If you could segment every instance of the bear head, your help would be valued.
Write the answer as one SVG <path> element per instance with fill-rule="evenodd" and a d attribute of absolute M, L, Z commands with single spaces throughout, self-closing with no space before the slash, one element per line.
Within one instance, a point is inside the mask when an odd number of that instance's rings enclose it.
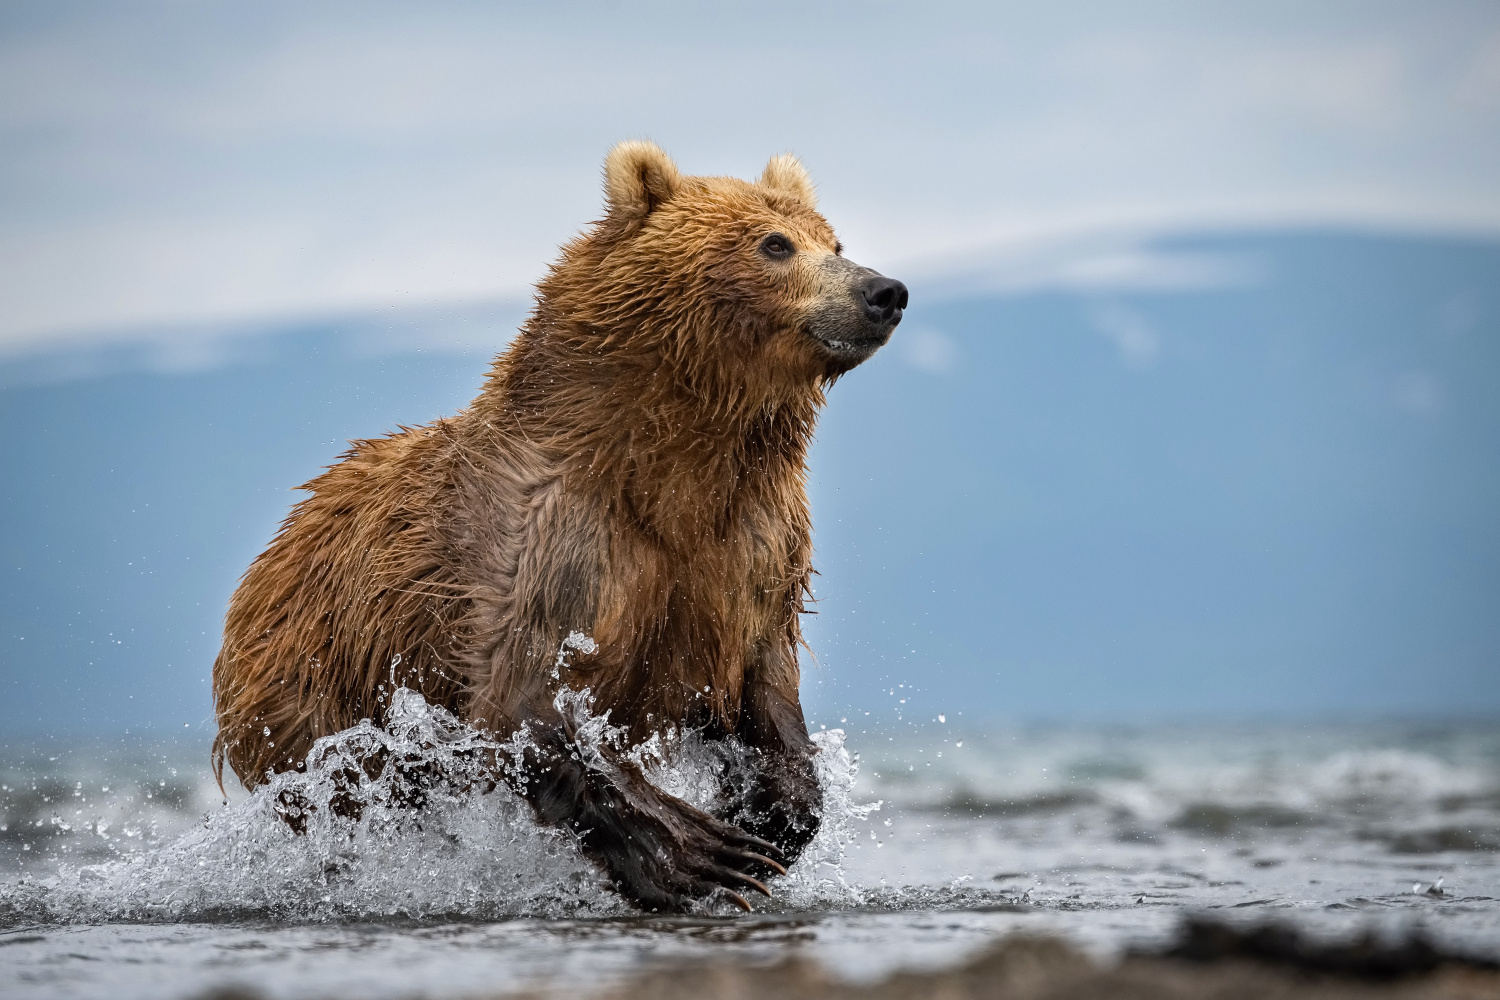
<path fill-rule="evenodd" d="M 683 175 L 659 146 L 633 140 L 614 146 L 604 165 L 607 215 L 568 247 L 539 289 L 539 319 L 556 321 L 576 331 L 577 345 L 599 356 L 624 353 L 673 370 L 679 380 L 700 390 L 753 398 L 800 390 L 833 380 L 865 360 L 889 340 L 908 302 L 905 285 L 847 260 L 830 224 L 817 212 L 814 186 L 798 159 L 785 154 L 771 158 L 758 181 Z"/>

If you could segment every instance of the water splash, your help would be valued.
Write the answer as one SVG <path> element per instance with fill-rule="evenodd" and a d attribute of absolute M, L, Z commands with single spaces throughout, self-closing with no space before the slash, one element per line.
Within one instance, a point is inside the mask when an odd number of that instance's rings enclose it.
<path fill-rule="evenodd" d="M 493 920 L 522 915 L 596 917 L 631 912 L 600 870 L 581 854 L 571 834 L 538 824 L 530 806 L 495 775 L 497 767 L 514 771 L 533 744 L 525 728 L 505 742 L 493 740 L 403 687 L 394 691 L 384 728 L 366 721 L 315 743 L 305 771 L 278 774 L 243 801 L 204 813 L 200 825 L 161 845 L 128 850 L 117 860 L 91 865 L 60 865 L 53 874 L 0 884 L 0 924 L 271 919 L 286 922 L 397 920 Z M 670 731 L 633 748 L 624 745 L 624 730 L 594 711 L 589 691 L 562 690 L 555 705 L 568 721 L 582 759 L 603 767 L 605 750 L 629 755 L 658 787 L 711 809 L 720 794 L 718 778 L 729 756 L 744 752 L 731 744 L 706 742 L 691 732 Z M 782 906 L 824 901 L 854 902 L 858 894 L 843 882 L 840 864 L 855 825 L 875 807 L 855 805 L 851 796 L 856 767 L 837 731 L 816 734 L 818 772 L 824 789 L 822 830 L 789 876 L 772 885 Z"/>
<path fill-rule="evenodd" d="M 575 692 L 565 688 L 557 694 L 554 706 L 568 723 L 574 743 L 586 764 L 608 768 L 604 761 L 606 752 L 622 753 L 636 765 L 653 785 L 709 813 L 722 814 L 727 804 L 721 775 L 749 766 L 750 752 L 735 740 L 706 741 L 695 731 L 670 728 L 635 746 L 628 746 L 625 728 L 609 725 L 609 711 L 596 715 L 590 689 Z M 844 731 L 836 729 L 812 733 L 811 738 L 817 749 L 814 763 L 822 795 L 819 831 L 786 877 L 772 881 L 776 899 L 767 905 L 774 909 L 802 909 L 856 905 L 864 900 L 861 891 L 844 879 L 843 862 L 857 828 L 882 806 L 880 802 L 857 803 L 854 788 L 858 772 L 858 758 L 846 751 Z"/>

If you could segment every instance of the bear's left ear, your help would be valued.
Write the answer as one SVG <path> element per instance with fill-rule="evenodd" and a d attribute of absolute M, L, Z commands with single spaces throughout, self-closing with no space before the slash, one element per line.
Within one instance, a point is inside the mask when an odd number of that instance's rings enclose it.
<path fill-rule="evenodd" d="M 816 196 L 814 186 L 808 173 L 799 160 L 792 154 L 784 153 L 774 157 L 768 162 L 760 181 L 761 185 L 794 198 L 812 209 L 816 209 Z"/>
<path fill-rule="evenodd" d="M 648 141 L 626 141 L 615 146 L 607 156 L 604 167 L 606 195 L 610 214 L 631 222 L 642 220 L 663 203 L 673 200 L 680 184 L 680 173 L 662 148 Z"/>

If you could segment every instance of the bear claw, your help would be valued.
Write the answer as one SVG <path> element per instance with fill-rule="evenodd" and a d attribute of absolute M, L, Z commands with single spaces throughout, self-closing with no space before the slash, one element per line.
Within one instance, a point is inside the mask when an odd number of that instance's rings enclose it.
<path fill-rule="evenodd" d="M 788 874 L 787 869 L 782 865 L 776 861 L 761 854 L 747 851 L 738 851 L 738 856 L 765 866 L 783 876 Z"/>

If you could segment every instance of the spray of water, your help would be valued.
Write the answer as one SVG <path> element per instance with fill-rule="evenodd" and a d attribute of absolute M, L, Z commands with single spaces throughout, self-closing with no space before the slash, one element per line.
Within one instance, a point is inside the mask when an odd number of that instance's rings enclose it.
<path fill-rule="evenodd" d="M 517 780 L 533 741 L 525 728 L 504 742 L 491 739 L 406 688 L 392 694 L 384 727 L 365 722 L 316 742 L 303 771 L 277 774 L 243 801 L 206 813 L 198 826 L 159 846 L 139 849 L 104 864 L 59 867 L 52 875 L 0 885 L 0 923 L 49 922 L 276 920 L 302 922 L 369 920 L 491 920 L 517 916 L 604 916 L 631 911 L 600 871 L 581 854 L 571 833 L 537 824 L 531 809 L 497 774 Z M 606 752 L 626 754 L 659 787 L 709 810 L 720 802 L 719 776 L 744 750 L 730 742 L 709 742 L 692 732 L 670 731 L 637 746 L 626 746 L 624 729 L 610 725 L 607 712 L 595 713 L 590 693 L 562 689 L 554 704 L 570 723 L 581 759 L 603 768 Z M 840 864 L 857 826 L 878 805 L 856 805 L 851 793 L 858 765 L 844 749 L 842 731 L 815 733 L 817 768 L 824 792 L 820 833 L 788 875 L 772 883 L 778 909 L 858 903 L 858 892 L 844 882 Z"/>

